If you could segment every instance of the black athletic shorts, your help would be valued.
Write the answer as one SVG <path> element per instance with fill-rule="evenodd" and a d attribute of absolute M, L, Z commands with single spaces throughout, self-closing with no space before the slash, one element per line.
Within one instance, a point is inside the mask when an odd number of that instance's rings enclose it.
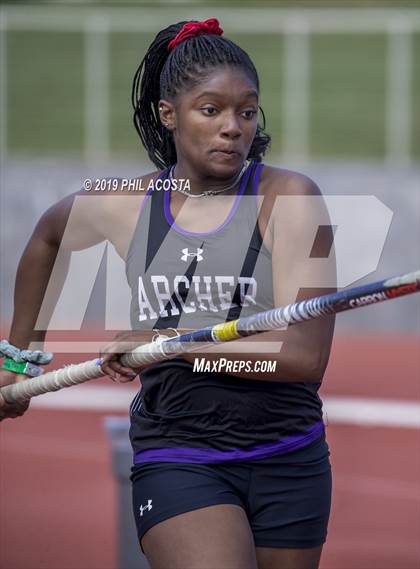
<path fill-rule="evenodd" d="M 319 439 L 299 450 L 265 459 L 240 462 L 229 462 L 218 464 L 202 464 L 158 462 L 145 463 L 133 466 L 131 478 L 133 485 L 133 507 L 139 540 L 155 524 L 179 514 L 215 504 L 235 504 L 241 506 L 246 512 L 254 538 L 255 546 L 287 548 L 307 548 L 319 546 L 325 542 L 331 502 L 331 471 L 328 446 L 323 434 Z"/>

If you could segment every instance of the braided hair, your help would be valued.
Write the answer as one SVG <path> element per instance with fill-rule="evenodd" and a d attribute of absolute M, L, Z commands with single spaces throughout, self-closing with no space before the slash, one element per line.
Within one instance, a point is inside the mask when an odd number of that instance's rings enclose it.
<path fill-rule="evenodd" d="M 160 99 L 174 99 L 181 89 L 190 88 L 198 84 L 204 79 L 218 66 L 233 66 L 241 68 L 252 80 L 259 91 L 259 81 L 257 72 L 247 53 L 229 39 L 218 35 L 199 35 L 182 42 L 169 52 L 168 45 L 187 22 L 184 21 L 174 24 L 159 32 L 146 53 L 135 74 L 132 87 L 132 102 L 134 110 L 134 125 L 151 160 L 158 168 L 163 169 L 176 163 L 177 159 L 175 145 L 170 132 L 161 124 L 158 105 Z M 270 136 L 264 132 L 265 118 L 263 113 L 263 126 L 258 126 L 248 157 L 260 162 L 271 141 Z"/>

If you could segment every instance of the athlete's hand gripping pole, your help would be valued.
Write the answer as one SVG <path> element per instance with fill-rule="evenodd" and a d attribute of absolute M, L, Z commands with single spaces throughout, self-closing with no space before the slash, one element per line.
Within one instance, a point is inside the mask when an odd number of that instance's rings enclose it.
<path fill-rule="evenodd" d="M 210 344 L 230 341 L 320 317 L 353 309 L 411 294 L 420 290 L 420 271 L 415 272 L 342 291 L 317 297 L 228 322 L 201 329 L 162 341 L 145 344 L 122 356 L 121 361 L 124 366 L 139 367 L 172 358 L 184 353 L 202 348 L 203 343 Z M 82 363 L 68 366 L 25 381 L 4 387 L 0 391 L 6 402 L 22 401 L 41 394 L 78 384 L 104 375 L 99 358 Z"/>

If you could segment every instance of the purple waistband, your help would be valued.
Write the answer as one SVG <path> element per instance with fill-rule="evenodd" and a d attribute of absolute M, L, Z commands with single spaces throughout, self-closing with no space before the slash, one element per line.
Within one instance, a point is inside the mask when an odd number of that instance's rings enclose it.
<path fill-rule="evenodd" d="M 212 464 L 224 462 L 243 461 L 257 459 L 262 459 L 277 455 L 285 454 L 297 450 L 306 446 L 320 437 L 324 431 L 324 423 L 320 421 L 311 426 L 309 429 L 302 433 L 285 437 L 275 442 L 254 446 L 247 449 L 233 449 L 226 451 L 222 451 L 211 448 L 188 448 L 184 447 L 162 448 L 155 448 L 136 452 L 134 455 L 134 464 L 140 464 L 146 462 L 183 462 L 203 464 Z"/>

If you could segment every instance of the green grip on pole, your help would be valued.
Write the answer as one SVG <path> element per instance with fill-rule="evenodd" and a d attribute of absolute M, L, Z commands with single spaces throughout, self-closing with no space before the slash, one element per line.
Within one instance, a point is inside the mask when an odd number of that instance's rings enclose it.
<path fill-rule="evenodd" d="M 10 358 L 5 358 L 3 362 L 2 369 L 16 373 L 20 374 L 24 374 L 26 369 L 27 363 L 28 362 L 17 362 Z"/>
<path fill-rule="evenodd" d="M 30 377 L 35 377 L 43 373 L 43 368 L 35 365 L 29 362 L 17 362 L 10 358 L 5 358 L 2 365 L 2 369 L 13 372 L 17 374 L 24 374 Z"/>

